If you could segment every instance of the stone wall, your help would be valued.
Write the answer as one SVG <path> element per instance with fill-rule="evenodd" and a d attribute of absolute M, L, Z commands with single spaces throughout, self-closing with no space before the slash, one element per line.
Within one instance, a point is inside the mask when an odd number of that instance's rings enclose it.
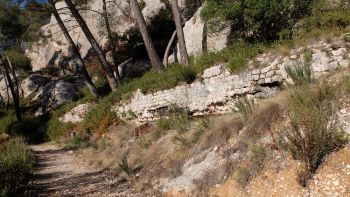
<path fill-rule="evenodd" d="M 149 94 L 143 94 L 139 89 L 129 101 L 123 104 L 116 105 L 113 110 L 123 118 L 132 118 L 127 115 L 135 115 L 139 121 L 147 121 L 157 119 L 170 105 L 174 104 L 186 108 L 195 115 L 212 114 L 222 114 L 230 112 L 235 109 L 235 104 L 238 98 L 245 96 L 258 99 L 269 97 L 279 91 L 282 85 L 294 84 L 286 71 L 285 67 L 294 67 L 304 65 L 306 52 L 311 57 L 310 66 L 316 79 L 332 70 L 348 67 L 350 57 L 349 53 L 350 49 L 350 43 L 344 41 L 343 37 L 338 37 L 329 42 L 322 41 L 303 47 L 292 49 L 286 56 L 276 52 L 268 52 L 260 55 L 248 63 L 247 69 L 237 74 L 231 74 L 226 68 L 225 64 L 219 64 L 205 70 L 202 75 L 201 79 L 189 84 L 180 85 L 172 89 L 157 92 Z"/>

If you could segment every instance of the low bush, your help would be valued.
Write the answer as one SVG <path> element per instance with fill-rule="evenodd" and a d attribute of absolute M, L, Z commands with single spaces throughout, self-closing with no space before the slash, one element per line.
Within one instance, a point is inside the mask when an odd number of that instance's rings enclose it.
<path fill-rule="evenodd" d="M 337 108 L 336 101 L 338 100 L 335 93 L 334 88 L 324 85 L 319 85 L 313 89 L 309 87 L 300 87 L 292 92 L 290 102 L 290 124 L 286 132 L 281 137 L 281 146 L 291 153 L 294 158 L 302 161 L 305 163 L 307 172 L 314 173 L 325 157 L 330 153 L 340 147 L 349 140 L 348 138 L 343 130 L 338 125 L 335 117 Z M 300 180 L 304 186 L 307 180 Z M 306 178 L 310 176 L 302 176 Z"/>
<path fill-rule="evenodd" d="M 14 138 L 9 141 L 4 143 L 5 144 L 0 144 L 0 196 L 17 196 L 21 195 L 21 191 L 28 180 L 32 172 L 33 168 L 33 157 L 27 146 L 22 138 Z"/>
<path fill-rule="evenodd" d="M 88 135 L 80 134 L 78 134 L 73 137 L 69 139 L 65 142 L 65 148 L 68 149 L 74 150 L 76 149 L 89 147 L 89 146 L 93 147 L 93 148 L 97 146 L 96 144 L 90 142 L 90 139 Z"/>
<path fill-rule="evenodd" d="M 245 67 L 248 60 L 253 58 L 257 55 L 263 52 L 267 47 L 267 45 L 260 43 L 252 44 L 244 42 L 238 42 L 233 44 L 227 48 L 221 51 L 214 53 L 216 52 L 205 53 L 199 57 L 195 59 L 192 65 L 197 71 L 197 73 L 201 73 L 203 70 L 208 68 L 218 63 L 228 63 L 228 68 L 231 72 L 235 72 L 239 71 Z"/>
<path fill-rule="evenodd" d="M 41 126 L 41 122 L 40 119 L 36 118 L 30 118 L 26 117 L 21 121 L 13 123 L 10 127 L 10 134 L 14 136 L 21 136 L 25 138 L 30 142 L 33 143 L 37 143 L 41 142 L 46 139 L 45 133 L 39 131 L 39 127 Z"/>
<path fill-rule="evenodd" d="M 16 116 L 14 110 L 0 110 L 1 111 L 0 122 L 0 132 L 9 133 L 10 131 L 10 126 L 14 123 L 16 122 Z"/>

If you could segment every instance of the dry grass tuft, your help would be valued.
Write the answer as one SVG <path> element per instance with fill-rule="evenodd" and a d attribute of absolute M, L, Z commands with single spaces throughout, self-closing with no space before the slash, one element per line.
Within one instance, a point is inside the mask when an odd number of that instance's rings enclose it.
<path fill-rule="evenodd" d="M 237 135 L 239 131 L 243 128 L 244 124 L 244 121 L 241 116 L 240 116 L 236 114 L 236 115 L 224 117 L 220 120 L 215 121 L 215 122 L 211 128 L 204 134 L 201 140 L 200 139 L 198 144 L 199 150 L 203 150 L 208 149 L 215 146 L 221 145 L 227 142 L 233 135 Z"/>
<path fill-rule="evenodd" d="M 270 101 L 268 102 L 263 103 L 256 109 L 258 110 L 254 111 L 251 117 L 247 122 L 247 131 L 245 134 L 247 138 L 258 137 L 269 129 L 270 129 L 273 124 L 280 120 L 283 114 L 284 109 L 279 102 L 275 101 Z"/>

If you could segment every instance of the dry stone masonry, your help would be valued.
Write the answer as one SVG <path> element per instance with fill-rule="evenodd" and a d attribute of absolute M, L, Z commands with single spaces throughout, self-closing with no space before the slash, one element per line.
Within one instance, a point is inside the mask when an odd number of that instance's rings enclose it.
<path fill-rule="evenodd" d="M 260 55 L 253 60 L 249 61 L 246 70 L 240 73 L 231 74 L 226 68 L 225 64 L 218 64 L 208 69 L 204 70 L 201 80 L 198 80 L 191 84 L 180 85 L 172 89 L 157 92 L 148 94 L 143 94 L 140 90 L 136 91 L 133 97 L 127 103 L 117 105 L 112 109 L 121 117 L 127 119 L 129 114 L 135 114 L 139 121 L 148 121 L 157 119 L 165 109 L 174 104 L 186 108 L 195 115 L 214 114 L 223 114 L 228 113 L 235 109 L 235 103 L 239 97 L 246 96 L 256 99 L 266 98 L 278 92 L 282 85 L 294 84 L 286 71 L 286 67 L 293 67 L 300 66 L 305 64 L 305 56 L 309 55 L 311 68 L 315 79 L 333 70 L 348 67 L 350 62 L 349 59 L 350 43 L 343 40 L 344 36 L 336 38 L 329 42 L 322 41 L 303 47 L 292 49 L 288 55 L 282 55 L 276 52 L 269 52 Z"/>

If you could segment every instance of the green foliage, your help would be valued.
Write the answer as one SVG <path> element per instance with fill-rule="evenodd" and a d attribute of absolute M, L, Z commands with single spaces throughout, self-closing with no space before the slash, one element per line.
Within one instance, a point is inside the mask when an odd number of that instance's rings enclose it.
<path fill-rule="evenodd" d="M 131 173 L 131 169 L 128 162 L 127 154 L 124 154 L 122 158 L 120 163 L 118 163 L 119 168 L 124 172 L 129 175 Z"/>
<path fill-rule="evenodd" d="M 264 165 L 266 158 L 267 154 L 265 149 L 264 149 L 262 145 L 258 144 L 253 144 L 249 146 L 249 155 L 248 159 L 247 164 L 238 166 L 236 170 L 237 174 L 237 180 L 239 184 L 243 187 L 245 187 L 253 177 L 261 171 Z"/>
<path fill-rule="evenodd" d="M 73 129 L 74 128 L 74 124 L 72 123 L 64 123 L 60 121 L 59 120 L 58 118 L 54 117 L 48 122 L 48 127 L 47 134 L 50 140 L 57 140 L 65 134 L 67 134 L 68 131 Z"/>
<path fill-rule="evenodd" d="M 206 53 L 196 59 L 192 66 L 196 69 L 199 74 L 204 70 L 218 63 L 228 63 L 228 67 L 231 72 L 236 72 L 240 70 L 245 67 L 248 60 L 263 52 L 266 48 L 266 45 L 262 44 L 251 44 L 242 42 L 238 42 L 223 50 L 219 52 L 215 53 Z"/>
<path fill-rule="evenodd" d="M 235 104 L 235 106 L 238 110 L 239 113 L 241 113 L 245 121 L 247 121 L 251 115 L 254 109 L 255 105 L 254 101 L 246 97 L 245 97 L 238 99 L 238 100 Z"/>
<path fill-rule="evenodd" d="M 61 106 L 52 113 L 51 118 L 48 123 L 47 134 L 50 140 L 57 140 L 65 134 L 67 134 L 68 131 L 73 129 L 75 125 L 72 123 L 64 123 L 60 121 L 59 122 L 59 118 L 63 116 L 66 113 L 75 107 L 78 104 L 75 102 L 71 102 Z"/>
<path fill-rule="evenodd" d="M 47 67 L 40 70 L 40 72 L 44 74 L 46 74 L 52 76 L 57 76 L 59 72 L 59 68 L 53 67 Z"/>
<path fill-rule="evenodd" d="M 23 54 L 25 53 L 21 51 L 18 49 L 12 48 L 5 50 L 5 53 L 8 57 L 13 65 L 14 66 L 18 68 L 23 68 L 21 69 L 29 70 L 30 68 L 30 59 Z"/>
<path fill-rule="evenodd" d="M 181 132 L 185 131 L 188 127 L 189 125 L 190 115 L 188 111 L 188 110 L 179 107 L 175 105 L 171 105 L 173 106 L 170 106 L 167 112 L 167 114 L 164 114 L 165 116 L 159 119 L 156 123 L 157 128 L 164 130 L 171 130 L 173 129 Z"/>
<path fill-rule="evenodd" d="M 20 195 L 19 192 L 25 185 L 27 181 L 28 181 L 33 169 L 33 157 L 27 146 L 22 138 L 14 138 L 9 141 L 4 143 L 5 144 L 0 144 L 0 175 L 1 173 L 0 180 L 0 196 L 16 196 Z"/>
<path fill-rule="evenodd" d="M 335 120 L 336 111 L 337 107 L 336 102 L 338 99 L 333 87 L 323 85 L 319 85 L 314 89 L 310 89 L 310 87 L 300 87 L 292 92 L 290 102 L 290 124 L 286 133 L 283 134 L 281 138 L 281 145 L 292 154 L 294 158 L 305 162 L 307 170 L 312 173 L 316 170 L 321 163 L 324 157 L 344 144 L 348 140 L 344 131 L 339 126 Z"/>
<path fill-rule="evenodd" d="M 0 34 L 2 38 L 1 42 L 5 40 L 9 40 L 17 38 L 24 32 L 24 27 L 20 20 L 20 10 L 18 6 L 11 6 L 8 1 L 2 0 L 0 2 L 0 27 L 7 27 L 5 28 L 1 28 L 0 30 Z"/>
<path fill-rule="evenodd" d="M 45 135 L 44 133 L 40 133 L 39 128 L 41 126 L 41 122 L 40 119 L 36 118 L 28 117 L 24 117 L 23 120 L 18 122 L 18 121 L 14 123 L 10 126 L 10 134 L 14 136 L 21 136 L 25 138 L 29 141 L 33 143 L 37 143 L 40 142 L 45 139 Z"/>
<path fill-rule="evenodd" d="M 313 79 L 311 70 L 311 66 L 309 63 L 305 63 L 303 66 L 297 67 L 286 67 L 286 71 L 287 73 L 292 79 L 295 84 L 300 85 L 306 84 L 312 82 Z"/>
<path fill-rule="evenodd" d="M 142 0 L 139 2 L 139 6 L 142 11 L 145 7 L 146 5 L 146 4 L 144 0 Z"/>
<path fill-rule="evenodd" d="M 10 131 L 10 126 L 17 121 L 15 113 L 13 110 L 0 110 L 0 133 L 9 133 Z"/>
<path fill-rule="evenodd" d="M 225 21 L 223 23 L 228 23 L 232 24 L 232 35 L 234 39 L 242 38 L 246 40 L 273 40 L 278 38 L 282 35 L 285 37 L 290 37 L 292 28 L 296 21 L 302 17 L 310 13 L 313 0 L 247 0 L 243 1 L 227 0 L 208 0 L 200 16 L 209 24 L 209 28 L 215 31 L 220 30 L 220 21 Z"/>
<path fill-rule="evenodd" d="M 196 77 L 197 73 L 192 67 L 187 67 L 183 68 L 180 72 L 180 77 L 181 79 L 179 80 L 187 82 L 189 84 L 191 84 L 194 80 L 195 82 L 197 75 Z"/>
<path fill-rule="evenodd" d="M 78 134 L 73 137 L 69 139 L 65 142 L 65 148 L 68 149 L 72 149 L 85 148 L 90 146 L 94 148 L 95 147 L 98 145 L 94 143 L 91 143 L 88 135 L 80 134 Z"/>

